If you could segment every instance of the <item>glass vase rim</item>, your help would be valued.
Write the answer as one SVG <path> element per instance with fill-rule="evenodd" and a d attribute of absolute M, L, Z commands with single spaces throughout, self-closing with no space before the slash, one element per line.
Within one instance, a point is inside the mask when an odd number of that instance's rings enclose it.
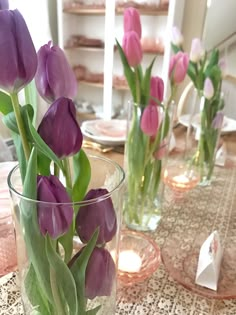
<path fill-rule="evenodd" d="M 91 154 L 87 154 L 87 156 L 96 160 L 101 160 L 114 166 L 114 167 L 121 175 L 121 179 L 120 177 L 119 181 L 112 190 L 105 194 L 99 197 L 93 198 L 86 200 L 71 202 L 53 202 L 43 201 L 35 199 L 30 198 L 25 196 L 14 188 L 14 185 L 12 185 L 11 180 L 12 175 L 18 170 L 19 170 L 19 164 L 18 164 L 12 168 L 7 177 L 7 182 L 9 190 L 12 193 L 19 198 L 23 199 L 23 200 L 37 204 L 39 203 L 41 204 L 53 206 L 73 206 L 71 207 L 78 206 L 84 206 L 97 203 L 110 197 L 115 191 L 119 189 L 124 182 L 125 178 L 125 173 L 123 168 L 115 161 L 108 158 L 96 155 Z"/>

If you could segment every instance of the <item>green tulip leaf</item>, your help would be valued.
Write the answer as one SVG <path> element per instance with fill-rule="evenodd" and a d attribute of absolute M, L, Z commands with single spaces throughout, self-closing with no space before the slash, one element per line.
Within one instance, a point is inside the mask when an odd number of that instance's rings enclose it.
<path fill-rule="evenodd" d="M 29 129 L 28 124 L 28 116 L 31 122 L 32 121 L 34 113 L 34 111 L 31 105 L 27 104 L 28 105 L 22 106 L 20 107 L 20 111 L 24 126 L 25 130 L 26 130 L 27 140 L 30 141 L 31 141 Z M 14 111 L 12 111 L 3 117 L 3 121 L 6 126 L 12 131 L 15 133 L 19 134 L 19 132 L 15 115 Z"/>
<path fill-rule="evenodd" d="M 0 91 L 0 112 L 4 115 L 6 115 L 14 110 L 13 109 L 11 98 L 10 96 L 2 91 Z"/>
<path fill-rule="evenodd" d="M 64 249 L 65 255 L 64 259 L 65 263 L 68 263 L 70 261 L 72 254 L 73 250 L 73 246 L 74 228 L 74 224 L 71 224 L 69 229 L 66 234 L 65 234 L 59 238 L 59 241 L 61 245 L 62 245 Z"/>
<path fill-rule="evenodd" d="M 20 204 L 20 223 L 24 232 L 24 238 L 26 245 L 28 257 L 34 268 L 38 281 L 35 285 L 40 286 L 43 298 L 52 301 L 52 294 L 50 285 L 49 280 L 50 273 L 49 272 L 49 265 L 48 260 L 46 255 L 45 244 L 45 239 L 42 235 L 39 228 L 37 214 L 37 207 L 35 202 L 31 202 L 27 199 L 22 198 Z M 37 150 L 33 148 L 29 159 L 23 188 L 23 195 L 31 199 L 35 200 L 37 197 Z M 39 257 L 39 252 L 40 254 L 40 260 Z"/>
<path fill-rule="evenodd" d="M 83 200 L 84 197 L 87 191 L 91 176 L 91 168 L 90 163 L 87 156 L 85 152 L 81 149 L 78 153 L 73 156 L 73 167 L 74 173 L 73 184 L 72 195 L 72 199 L 74 202 Z"/>
<path fill-rule="evenodd" d="M 171 48 L 172 50 L 175 54 L 179 52 L 180 51 L 182 51 L 182 49 L 178 46 L 172 43 L 171 44 Z"/>
<path fill-rule="evenodd" d="M 101 306 L 97 306 L 97 307 L 91 310 L 88 310 L 86 313 L 86 315 L 96 315 L 97 313 L 101 308 Z"/>
<path fill-rule="evenodd" d="M 38 282 L 37 276 L 34 269 L 33 265 L 31 264 L 26 276 L 24 284 L 25 284 L 26 293 L 32 306 L 36 308 L 38 313 L 34 314 L 50 315 L 52 314 L 52 310 L 50 304 L 48 303 L 50 302 L 45 299 L 41 289 L 40 286 L 36 285 Z"/>
<path fill-rule="evenodd" d="M 68 267 L 56 251 L 49 236 L 46 236 L 46 253 L 50 266 L 50 280 L 53 298 L 56 311 L 56 314 L 63 314 L 78 315 L 78 308 L 76 288 L 76 284 L 71 272 Z"/>
<path fill-rule="evenodd" d="M 219 51 L 216 49 L 215 48 L 212 52 L 210 57 L 209 60 L 206 70 L 207 71 L 213 67 L 213 66 L 218 65 L 219 59 Z"/>
<path fill-rule="evenodd" d="M 30 133 L 32 140 L 39 151 L 44 154 L 47 158 L 55 162 L 61 170 L 64 170 L 63 165 L 61 161 L 55 154 L 48 146 L 40 136 L 34 127 L 30 119 L 28 117 L 28 124 Z"/>
<path fill-rule="evenodd" d="M 85 275 L 88 262 L 91 255 L 96 245 L 97 240 L 99 232 L 99 228 L 97 228 L 89 242 L 84 246 L 83 250 L 79 256 L 73 264 L 71 268 L 71 271 L 75 280 L 76 285 L 77 289 L 78 304 L 78 308 L 80 311 L 80 315 L 82 315 L 86 314 L 85 309 L 86 311 L 86 301 L 84 297 L 85 297 Z"/>
<path fill-rule="evenodd" d="M 133 100 L 136 101 L 136 96 L 137 98 L 136 91 L 136 85 L 135 74 L 134 72 L 129 65 L 129 64 L 125 55 L 122 48 L 117 40 L 116 41 L 116 42 L 120 57 L 123 65 L 124 73 L 128 83 L 131 93 L 133 97 Z"/>
<path fill-rule="evenodd" d="M 149 102 L 150 96 L 150 82 L 152 69 L 156 59 L 156 56 L 152 61 L 148 68 L 146 69 L 144 77 L 142 81 L 141 88 L 142 93 L 141 98 L 141 104 L 145 105 Z"/>
<path fill-rule="evenodd" d="M 28 85 L 24 88 L 25 100 L 27 104 L 31 104 L 34 110 L 34 114 L 33 119 L 34 120 L 32 120 L 34 127 L 36 123 L 37 105 L 37 92 L 35 82 L 33 79 Z"/>
<path fill-rule="evenodd" d="M 16 152 L 18 159 L 20 170 L 22 181 L 24 181 L 25 176 L 27 168 L 27 163 L 25 157 L 25 156 L 21 139 L 20 135 L 16 133 L 12 132 L 12 136 L 14 143 L 16 151 Z"/>
<path fill-rule="evenodd" d="M 48 176 L 51 174 L 50 169 L 51 160 L 46 156 L 40 152 L 38 152 L 38 170 L 41 175 Z"/>

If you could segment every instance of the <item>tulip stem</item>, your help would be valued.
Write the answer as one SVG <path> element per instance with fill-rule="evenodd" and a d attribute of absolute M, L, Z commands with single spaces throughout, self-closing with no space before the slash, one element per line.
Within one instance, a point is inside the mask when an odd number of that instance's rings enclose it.
<path fill-rule="evenodd" d="M 65 174 L 66 184 L 67 188 L 72 189 L 72 181 L 70 167 L 69 163 L 69 159 L 67 158 L 64 159 L 64 164 Z"/>
<path fill-rule="evenodd" d="M 28 143 L 23 121 L 20 110 L 20 106 L 17 93 L 12 93 L 10 95 L 12 102 L 13 107 L 18 128 L 22 143 L 25 156 L 25 157 L 27 161 L 29 160 L 30 152 L 30 148 Z"/>
<path fill-rule="evenodd" d="M 50 268 L 50 279 L 52 292 L 55 305 L 56 310 L 56 314 L 59 315 L 64 315 L 64 310 L 60 297 L 58 289 L 56 282 L 56 278 L 57 278 L 55 270 L 51 267 Z"/>

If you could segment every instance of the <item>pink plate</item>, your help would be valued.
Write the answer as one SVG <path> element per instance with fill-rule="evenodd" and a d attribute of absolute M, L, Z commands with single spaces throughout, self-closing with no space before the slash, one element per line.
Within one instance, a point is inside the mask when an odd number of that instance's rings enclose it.
<path fill-rule="evenodd" d="M 162 251 L 162 260 L 169 274 L 178 282 L 188 289 L 198 294 L 208 298 L 223 299 L 231 299 L 236 298 L 236 238 L 227 241 L 225 245 L 218 284 L 218 290 L 214 291 L 195 284 L 195 279 L 200 248 L 208 235 L 203 233 L 198 235 L 196 240 L 191 234 L 177 234 L 177 233 L 169 236 L 163 246 Z"/>

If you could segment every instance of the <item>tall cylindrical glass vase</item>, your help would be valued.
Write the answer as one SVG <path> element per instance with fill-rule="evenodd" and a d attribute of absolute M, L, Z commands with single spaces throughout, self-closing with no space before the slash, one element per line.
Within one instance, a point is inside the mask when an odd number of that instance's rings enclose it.
<path fill-rule="evenodd" d="M 121 195 L 124 173 L 121 167 L 113 161 L 101 157 L 89 156 L 91 168 L 91 179 L 88 191 L 106 189 L 106 192 L 98 197 L 92 197 L 80 202 L 70 203 L 44 202 L 27 198 L 22 194 L 22 185 L 19 168 L 15 167 L 9 174 L 8 183 L 12 200 L 17 244 L 17 256 L 22 300 L 25 314 L 57 315 L 100 314 L 115 314 L 116 292 L 116 268 L 118 256 L 118 249 L 120 234 L 121 211 L 122 201 Z M 73 223 L 70 227 L 71 232 L 57 238 L 49 237 L 48 232 L 43 236 L 39 222 L 39 212 L 44 211 L 44 218 L 47 223 L 47 217 L 52 212 L 53 224 L 57 224 L 59 216 L 72 207 L 75 213 Z M 71 240 L 71 252 L 67 250 Z"/>

